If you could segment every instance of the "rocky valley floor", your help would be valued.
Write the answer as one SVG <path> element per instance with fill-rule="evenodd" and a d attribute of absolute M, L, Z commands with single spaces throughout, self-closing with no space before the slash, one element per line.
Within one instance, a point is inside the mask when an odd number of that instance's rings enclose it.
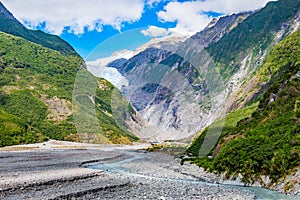
<path fill-rule="evenodd" d="M 51 141 L 45 144 L 21 146 L 12 148 L 1 149 L 0 156 L 0 199 L 221 199 L 234 199 L 238 200 L 249 199 L 255 199 L 255 193 L 243 189 L 199 182 L 199 180 L 208 180 L 213 182 L 217 178 L 210 174 L 207 174 L 195 166 L 187 164 L 181 166 L 178 161 L 167 155 L 155 153 L 151 153 L 137 149 L 145 148 L 145 145 L 135 146 L 105 146 L 87 145 L 67 143 L 60 143 L 56 141 Z"/>

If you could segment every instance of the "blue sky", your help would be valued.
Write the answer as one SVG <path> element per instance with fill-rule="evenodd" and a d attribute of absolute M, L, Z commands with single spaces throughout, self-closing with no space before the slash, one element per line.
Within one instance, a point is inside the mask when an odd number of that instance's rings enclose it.
<path fill-rule="evenodd" d="M 254 0 L 250 1 L 240 0 L 108 0 L 50 0 L 46 1 L 36 0 L 2 0 L 2 3 L 13 13 L 16 18 L 29 28 L 42 30 L 46 32 L 58 35 L 70 43 L 83 58 L 95 59 L 99 57 L 109 56 L 113 51 L 124 49 L 133 50 L 140 45 L 147 42 L 154 37 L 160 37 L 174 33 L 178 33 L 184 35 L 191 35 L 203 29 L 213 17 L 257 9 L 263 7 L 269 0 Z M 94 50 L 99 45 L 103 47 L 104 51 L 99 51 L 97 56 Z M 93 55 L 88 55 L 93 51 Z"/>
<path fill-rule="evenodd" d="M 115 51 L 125 49 L 131 50 L 135 50 L 139 46 L 151 40 L 152 36 L 146 36 L 140 31 L 147 29 L 150 25 L 160 27 L 167 28 L 171 28 L 176 26 L 176 22 L 163 22 L 158 19 L 157 12 L 162 9 L 168 2 L 162 2 L 151 7 L 146 6 L 141 17 L 138 21 L 132 23 L 124 22 L 121 30 L 118 30 L 109 25 L 103 26 L 103 30 L 99 32 L 95 30 L 91 31 L 87 31 L 81 35 L 76 35 L 72 33 L 71 34 L 66 31 L 64 31 L 61 37 L 73 45 L 73 46 L 77 51 L 80 55 L 91 60 L 96 59 L 96 57 L 106 57 L 110 55 Z M 106 52 L 98 52 L 98 55 L 95 55 L 94 49 L 101 44 L 101 48 L 96 48 L 101 50 L 106 49 Z"/>

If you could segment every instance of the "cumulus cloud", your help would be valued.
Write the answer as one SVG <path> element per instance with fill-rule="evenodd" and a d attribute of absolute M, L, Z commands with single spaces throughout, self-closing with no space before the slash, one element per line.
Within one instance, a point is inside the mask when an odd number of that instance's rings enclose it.
<path fill-rule="evenodd" d="M 170 34 L 170 30 L 169 32 L 167 29 L 159 27 L 154 26 L 150 26 L 148 29 L 144 30 L 143 30 L 140 32 L 146 36 L 154 37 L 158 38 L 156 37 L 162 37 L 166 36 Z"/>
<path fill-rule="evenodd" d="M 28 0 L 24 1 L 18 0 L 2 0 L 2 3 L 14 14 L 16 18 L 30 27 L 35 28 L 44 23 L 47 31 L 60 35 L 68 26 L 68 31 L 77 34 L 82 34 L 86 28 L 88 31 L 94 30 L 101 31 L 103 25 L 111 25 L 116 29 L 120 30 L 124 22 L 134 22 L 139 20 L 142 15 L 144 7 L 144 0 L 64 0 Z"/>
<path fill-rule="evenodd" d="M 176 27 L 168 30 L 182 34 L 192 34 L 204 28 L 211 19 L 204 13 L 210 11 L 226 14 L 235 13 L 248 10 L 252 10 L 263 7 L 269 0 L 254 0 L 250 1 L 238 0 L 197 0 L 181 2 L 177 0 L 87 0 L 25 0 L 2 0 L 6 7 L 14 13 L 15 17 L 29 27 L 33 29 L 43 25 L 48 32 L 60 35 L 65 30 L 79 35 L 85 32 L 85 30 L 91 31 L 94 30 L 101 32 L 104 25 L 110 25 L 120 31 L 124 22 L 134 22 L 140 19 L 145 9 L 152 8 L 160 2 L 167 3 L 163 11 L 158 11 L 158 16 L 161 21 L 177 22 Z M 157 33 L 164 30 L 151 27 L 143 33 L 156 37 Z"/>
<path fill-rule="evenodd" d="M 253 10 L 260 8 L 266 5 L 266 3 L 273 0 L 254 0 L 250 1 L 238 0 L 205 0 L 207 1 L 200 0 L 195 1 L 183 2 L 170 2 L 165 6 L 163 11 L 158 12 L 158 16 L 161 21 L 173 22 L 177 22 L 177 26 L 171 30 L 175 32 L 179 32 L 183 34 L 192 34 L 204 28 L 208 23 L 211 19 L 211 17 L 207 16 L 206 12 L 215 12 L 225 14 L 240 13 L 238 12 Z"/>

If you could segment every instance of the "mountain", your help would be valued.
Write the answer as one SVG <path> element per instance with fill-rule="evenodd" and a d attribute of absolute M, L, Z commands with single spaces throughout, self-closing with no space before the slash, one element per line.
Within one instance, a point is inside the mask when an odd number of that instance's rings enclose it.
<path fill-rule="evenodd" d="M 192 41 L 196 41 L 198 45 L 203 46 L 201 47 L 206 47 L 213 44 L 217 42 L 221 39 L 223 38 L 223 36 L 229 33 L 233 30 L 242 22 L 248 18 L 248 16 L 252 14 L 252 12 L 244 12 L 246 13 L 235 14 L 228 16 L 216 18 L 211 21 L 203 31 L 197 33 L 193 36 L 191 38 Z"/>
<path fill-rule="evenodd" d="M 108 64 L 108 67 L 115 68 L 128 80 L 129 84 L 123 88 L 123 93 L 140 113 L 152 128 L 151 131 L 145 131 L 144 135 L 148 138 L 150 132 L 152 140 L 175 140 L 184 138 L 189 136 L 200 130 L 214 121 L 218 117 L 215 113 L 221 113 L 221 104 L 223 104 L 224 94 L 218 94 L 214 91 L 216 85 L 224 85 L 219 75 L 212 77 L 207 77 L 214 72 L 215 67 L 207 65 L 201 69 L 198 68 L 210 57 L 207 53 L 202 51 L 205 47 L 215 43 L 245 20 L 251 14 L 251 12 L 222 17 L 217 19 L 201 32 L 186 40 L 175 44 L 156 46 L 151 46 L 128 59 L 118 59 Z M 205 104 L 214 96 L 217 102 L 213 107 Z M 178 83 L 178 88 L 175 89 L 174 81 Z M 171 79 L 171 76 L 175 76 L 179 80 Z"/>
<path fill-rule="evenodd" d="M 221 125 L 216 122 L 202 132 L 200 136 L 193 143 L 188 150 L 189 156 L 193 156 L 192 161 L 209 170 L 218 173 L 223 173 L 226 178 L 236 178 L 241 175 L 242 181 L 248 184 L 258 183 L 266 187 L 276 189 L 284 192 L 295 193 L 300 189 L 299 175 L 300 145 L 299 141 L 300 125 L 299 105 L 300 87 L 300 30 L 285 39 L 274 47 L 266 57 L 259 73 L 255 74 L 256 77 L 270 77 L 264 92 L 256 98 L 253 102 L 249 102 L 249 106 L 240 110 L 228 114 L 225 120 L 225 125 L 218 143 L 210 154 L 213 159 L 203 158 L 198 157 L 200 148 L 209 129 L 212 130 Z M 212 137 L 212 133 L 207 137 Z"/>
<path fill-rule="evenodd" d="M 238 91 L 259 67 L 269 49 L 290 34 L 297 26 L 299 6 L 299 1 L 294 0 L 290 1 L 282 0 L 269 3 L 262 9 L 255 12 L 249 12 L 222 17 L 214 20 L 202 31 L 182 42 L 172 45 L 156 47 L 152 46 L 128 59 L 124 58 L 117 59 L 109 63 L 108 67 L 116 68 L 128 81 L 128 85 L 123 88 L 123 93 L 151 126 L 158 127 L 164 131 L 153 130 L 161 140 L 166 139 L 180 139 L 191 136 L 196 132 L 202 129 L 227 112 L 243 107 L 246 102 L 258 95 L 260 91 L 249 96 L 247 101 L 242 100 L 246 92 Z M 177 73 L 177 80 L 168 78 L 173 73 Z M 173 92 L 174 83 L 181 85 Z M 224 106 L 224 112 L 217 109 Z"/>
<path fill-rule="evenodd" d="M 58 52 L 44 47 L 21 38 L 0 32 L 0 109 L 0 146 L 4 146 L 23 143 L 29 143 L 41 141 L 51 138 L 54 139 L 84 142 L 103 143 L 124 143 L 129 144 L 139 139 L 128 131 L 129 124 L 119 124 L 115 121 L 119 113 L 115 111 L 123 104 L 132 110 L 121 114 L 127 114 L 130 119 L 135 119 L 135 112 L 127 102 L 118 96 L 119 92 L 112 84 L 103 79 L 99 79 L 91 75 L 86 69 L 83 64 L 83 60 L 78 56 L 74 55 L 64 55 Z M 119 107 L 111 108 L 112 95 L 117 96 L 118 100 L 114 105 Z M 90 88 L 81 88 L 82 84 L 84 86 L 88 85 Z"/>
<path fill-rule="evenodd" d="M 107 65 L 116 69 L 128 80 L 128 85 L 122 88 L 122 92 L 142 115 L 152 129 L 148 130 L 142 130 L 145 138 L 158 141 L 171 140 L 191 140 L 195 133 L 198 133 L 187 152 L 188 157 L 182 160 L 189 160 L 208 170 L 224 175 L 224 179 L 237 178 L 249 185 L 257 184 L 287 192 L 294 193 L 299 190 L 299 148 L 298 139 L 299 127 L 298 104 L 299 54 L 300 2 L 296 0 L 279 0 L 268 4 L 260 10 L 227 16 L 215 19 L 202 31 L 180 43 L 165 47 L 150 47 L 128 59 L 124 58 L 114 60 Z"/>
<path fill-rule="evenodd" d="M 56 36 L 37 31 L 27 30 L 0 2 L 0 127 L 0 146 L 38 142 L 50 139 L 66 140 L 70 141 L 100 143 L 116 143 L 129 144 L 139 139 L 131 131 L 137 132 L 137 128 L 143 123 L 136 112 L 128 102 L 120 96 L 119 90 L 106 80 L 97 78 L 87 71 L 84 61 L 67 42 Z M 118 121 L 118 115 L 126 116 L 126 120 Z"/>
<path fill-rule="evenodd" d="M 156 48 L 160 48 L 168 46 L 170 48 L 174 48 L 175 45 L 183 41 L 188 37 L 184 36 L 173 34 L 174 35 L 167 36 L 160 38 L 153 38 L 148 42 L 140 46 L 136 49 L 134 50 L 128 50 L 126 49 L 114 52 L 111 56 L 97 59 L 98 60 L 91 61 L 87 61 L 87 65 L 90 65 L 102 67 L 108 66 L 111 62 L 118 60 L 123 60 L 123 59 L 127 60 L 142 52 L 151 47 Z"/>
<path fill-rule="evenodd" d="M 17 20 L 15 18 L 4 6 L 0 1 L 0 31 L 23 38 L 32 42 L 39 44 L 43 46 L 60 52 L 67 55 L 77 55 L 76 51 L 74 50 L 72 46 L 58 36 L 48 34 L 38 30 L 30 30 L 25 27 Z"/>
<path fill-rule="evenodd" d="M 237 179 L 249 185 L 258 185 L 292 194 L 296 194 L 300 187 L 299 180 L 299 152 L 298 136 L 300 131 L 298 111 L 299 81 L 299 47 L 300 1 L 280 1 L 268 3 L 265 8 L 251 15 L 217 42 L 205 48 L 212 56 L 224 80 L 230 84 L 230 95 L 226 101 L 226 116 L 219 119 L 199 133 L 187 151 L 187 157 L 182 160 L 189 160 L 210 171 L 221 174 L 224 179 Z M 205 152 L 206 141 L 215 140 L 216 144 L 212 144 Z"/>
<path fill-rule="evenodd" d="M 209 171 L 220 174 L 224 180 L 238 179 L 248 185 L 259 185 L 295 194 L 300 190 L 299 169 L 300 151 L 299 147 L 300 119 L 299 111 L 300 77 L 300 31 L 300 0 L 280 0 L 269 3 L 263 8 L 254 12 L 247 12 L 214 19 L 204 30 L 185 40 L 156 41 L 141 48 L 134 52 L 123 51 L 106 58 L 84 64 L 80 57 L 72 53 L 34 42 L 7 33 L 0 32 L 0 136 L 1 146 L 40 141 L 50 138 L 76 141 L 102 143 L 122 143 L 129 144 L 140 139 L 155 142 L 193 140 L 182 161 L 190 161 Z M 13 16 L 6 10 L 2 9 L 1 16 L 14 27 L 10 31 L 17 33 L 21 30 Z M 96 78 L 86 68 L 98 76 L 105 76 L 118 86 L 119 90 L 105 79 Z M 45 35 L 47 44 L 53 36 Z M 22 32 L 33 33 L 23 27 Z"/>
<path fill-rule="evenodd" d="M 92 61 L 86 61 L 87 68 L 92 74 L 98 77 L 101 77 L 109 81 L 114 84 L 117 88 L 121 90 L 123 86 L 128 86 L 128 81 L 120 72 L 115 67 L 120 66 L 126 63 L 126 61 L 139 54 L 147 49 L 151 47 L 154 48 L 163 48 L 161 47 L 173 49 L 177 46 L 175 45 L 188 38 L 185 36 L 178 35 L 172 34 L 174 35 L 167 36 L 160 38 L 153 38 L 147 43 L 142 45 L 133 51 L 127 50 L 122 50 L 114 52 L 111 56 L 102 58 Z M 110 66 L 115 66 L 113 67 L 108 67 Z"/>
<path fill-rule="evenodd" d="M 230 32 L 218 42 L 208 47 L 207 50 L 212 57 L 219 68 L 220 72 L 225 80 L 228 80 L 234 73 L 238 71 L 241 66 L 240 64 L 249 54 L 253 62 L 260 54 L 263 54 L 274 41 L 278 41 L 287 36 L 290 30 L 293 18 L 299 13 L 300 2 L 297 0 L 280 0 L 275 2 L 270 2 L 263 8 L 259 11 L 254 13 L 250 16 L 242 23 Z"/>
<path fill-rule="evenodd" d="M 139 47 L 128 59 L 128 51 L 123 57 L 113 60 L 116 54 L 120 56 L 119 52 L 114 53 L 110 58 L 109 62 L 104 62 L 105 65 L 116 68 L 123 74 L 140 65 L 150 63 L 157 63 L 168 58 L 171 54 L 176 52 L 180 48 L 187 50 L 192 46 L 196 45 L 201 47 L 205 47 L 216 42 L 233 29 L 241 22 L 251 14 L 251 12 L 245 12 L 247 13 L 235 14 L 228 16 L 213 19 L 213 21 L 202 31 L 189 38 L 177 36 L 163 38 L 153 39 L 148 43 Z M 98 61 L 94 61 L 94 63 Z"/>

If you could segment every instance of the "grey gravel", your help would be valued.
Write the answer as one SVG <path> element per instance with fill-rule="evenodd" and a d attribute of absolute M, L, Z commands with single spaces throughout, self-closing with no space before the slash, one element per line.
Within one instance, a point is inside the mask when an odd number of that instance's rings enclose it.
<path fill-rule="evenodd" d="M 213 184 L 205 184 L 198 180 L 209 180 L 214 181 L 214 177 L 198 169 L 191 165 L 180 166 L 179 161 L 167 155 L 156 153 L 147 153 L 143 151 L 136 151 L 125 149 L 103 148 L 105 149 L 66 149 L 56 150 L 50 149 L 29 151 L 25 152 L 0 152 L 0 199 L 162 199 L 217 199 L 221 200 L 225 199 L 248 200 L 256 198 L 254 194 L 246 190 L 242 190 L 227 188 Z M 91 165 L 97 165 L 111 167 L 112 171 L 106 171 L 90 169 Z M 137 159 L 122 163 L 116 164 L 119 161 L 123 161 L 132 157 L 136 155 Z"/>

